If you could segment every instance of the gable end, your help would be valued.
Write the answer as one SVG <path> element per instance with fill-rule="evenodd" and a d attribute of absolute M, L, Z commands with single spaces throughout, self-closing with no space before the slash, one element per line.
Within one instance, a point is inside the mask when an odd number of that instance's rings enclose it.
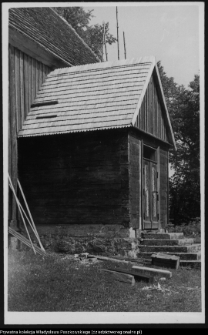
<path fill-rule="evenodd" d="M 171 144 L 171 145 L 175 146 L 175 143 L 171 126 L 167 109 L 164 103 L 164 97 L 162 93 L 156 70 L 154 70 L 150 78 L 142 101 L 135 122 L 134 126 L 139 129 L 160 139 Z"/>

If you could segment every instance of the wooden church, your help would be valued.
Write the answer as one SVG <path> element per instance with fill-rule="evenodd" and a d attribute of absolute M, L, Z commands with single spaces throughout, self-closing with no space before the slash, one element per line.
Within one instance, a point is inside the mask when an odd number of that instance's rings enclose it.
<path fill-rule="evenodd" d="M 165 227 L 168 221 L 168 153 L 170 148 L 176 148 L 172 127 L 167 109 L 155 57 L 143 57 L 127 60 L 90 64 L 57 69 L 49 73 L 41 87 L 18 134 L 19 166 L 19 177 L 35 222 L 38 227 L 42 226 L 55 227 L 62 226 L 79 230 L 87 236 L 98 226 L 101 228 L 118 226 L 126 232 L 126 237 L 135 237 L 143 230 L 157 230 Z"/>

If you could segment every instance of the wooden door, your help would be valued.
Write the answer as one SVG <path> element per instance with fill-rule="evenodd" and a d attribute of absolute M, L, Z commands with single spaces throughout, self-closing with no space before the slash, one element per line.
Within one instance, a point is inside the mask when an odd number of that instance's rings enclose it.
<path fill-rule="evenodd" d="M 158 198 L 157 179 L 158 175 L 157 170 L 157 163 L 147 159 L 143 159 L 143 207 L 142 205 L 143 211 L 143 229 L 158 229 L 158 221 L 159 217 L 158 212 Z"/>

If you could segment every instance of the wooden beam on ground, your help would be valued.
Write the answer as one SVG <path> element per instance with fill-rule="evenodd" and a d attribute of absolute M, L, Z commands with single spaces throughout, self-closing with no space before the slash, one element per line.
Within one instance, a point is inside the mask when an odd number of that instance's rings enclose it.
<path fill-rule="evenodd" d="M 126 274 L 134 276 L 135 280 L 138 281 L 142 281 L 147 283 L 152 284 L 154 280 L 154 276 L 152 274 L 138 273 L 133 268 L 129 269 L 117 269 L 119 268 L 113 269 L 109 269 L 109 268 L 105 270 L 107 270 L 115 272 L 120 273 Z"/>
<path fill-rule="evenodd" d="M 131 284 L 132 286 L 135 285 L 135 280 L 134 276 L 129 274 L 117 272 L 118 271 L 107 270 L 109 269 L 100 269 L 100 271 L 108 274 L 107 279 L 109 280 L 113 280 L 111 279 L 116 280 L 122 282 Z"/>
<path fill-rule="evenodd" d="M 158 254 L 154 254 L 151 256 L 152 260 L 152 265 L 164 267 L 176 269 L 180 268 L 179 267 L 180 261 L 180 257 L 178 256 L 161 253 L 156 253 Z"/>
<path fill-rule="evenodd" d="M 132 270 L 137 272 L 139 274 L 145 274 L 160 275 L 164 277 L 171 278 L 172 276 L 172 272 L 165 270 L 157 269 L 148 267 L 138 266 L 137 267 L 136 265 L 132 267 Z"/>

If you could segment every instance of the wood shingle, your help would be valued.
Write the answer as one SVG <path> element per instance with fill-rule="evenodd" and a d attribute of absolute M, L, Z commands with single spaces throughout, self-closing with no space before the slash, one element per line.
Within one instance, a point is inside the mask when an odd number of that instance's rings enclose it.
<path fill-rule="evenodd" d="M 53 134 L 78 132 L 105 129 L 129 127 L 134 126 L 151 76 L 156 65 L 154 57 L 145 57 L 113 62 L 106 62 L 73 67 L 69 68 L 57 69 L 49 74 L 37 95 L 35 103 L 43 105 L 32 107 L 22 128 L 19 133 L 19 137 L 48 135 Z M 172 130 L 167 110 L 166 111 L 166 120 L 171 134 Z M 59 103 L 52 105 L 46 105 L 49 100 L 57 100 Z M 172 144 L 174 144 L 174 138 L 172 135 Z"/>
<path fill-rule="evenodd" d="M 57 57 L 65 62 L 66 65 L 85 64 L 99 62 L 98 58 L 90 48 L 76 32 L 69 23 L 57 14 L 52 8 L 42 7 L 41 8 L 35 7 L 33 8 L 11 8 L 9 11 L 9 25 L 12 30 L 12 34 L 19 32 L 23 37 L 28 37 L 34 41 L 48 52 L 53 53 Z"/>

